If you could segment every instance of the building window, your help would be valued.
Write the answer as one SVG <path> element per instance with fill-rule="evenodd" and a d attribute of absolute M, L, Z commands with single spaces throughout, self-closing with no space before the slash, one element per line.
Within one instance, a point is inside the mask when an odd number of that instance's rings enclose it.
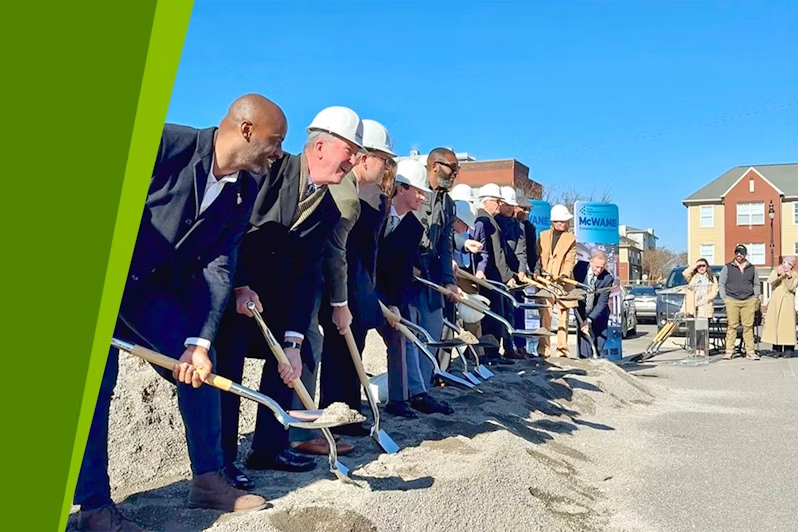
<path fill-rule="evenodd" d="M 700 206 L 700 227 L 705 228 L 710 228 L 714 227 L 714 210 L 713 206 Z"/>
<path fill-rule="evenodd" d="M 798 242 L 795 242 L 794 245 L 794 252 L 792 252 L 796 255 L 798 255 Z"/>
<path fill-rule="evenodd" d="M 764 225 L 765 217 L 765 207 L 764 203 L 737 203 L 737 225 L 741 226 Z"/>
<path fill-rule="evenodd" d="M 715 265 L 715 254 L 714 250 L 715 248 L 714 244 L 701 244 L 699 253 L 701 258 L 705 258 L 710 265 Z"/>
<path fill-rule="evenodd" d="M 764 243 L 744 243 L 743 245 L 747 248 L 748 254 L 747 259 L 751 264 L 756 265 L 766 265 L 766 247 Z"/>
<path fill-rule="evenodd" d="M 798 201 L 797 201 L 793 203 L 794 219 L 794 224 L 797 225 L 798 225 Z"/>

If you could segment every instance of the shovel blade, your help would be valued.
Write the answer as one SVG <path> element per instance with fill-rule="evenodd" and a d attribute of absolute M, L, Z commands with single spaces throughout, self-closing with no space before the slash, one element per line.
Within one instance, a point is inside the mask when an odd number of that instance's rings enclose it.
<path fill-rule="evenodd" d="M 382 429 L 376 430 L 372 426 L 372 432 L 371 436 L 378 444 L 387 454 L 393 454 L 397 453 L 400 449 L 399 445 Z"/>
<path fill-rule="evenodd" d="M 483 381 L 481 381 L 475 376 L 470 372 L 465 372 L 465 377 L 471 382 L 475 385 L 479 385 Z"/>
<path fill-rule="evenodd" d="M 468 389 L 472 389 L 482 394 L 481 390 L 477 389 L 474 384 L 466 380 L 444 371 L 440 371 L 435 373 L 438 377 L 452 384 L 459 385 Z"/>
<path fill-rule="evenodd" d="M 337 461 L 334 466 L 331 466 L 330 470 L 338 479 L 351 484 L 358 485 L 351 477 L 349 468 L 343 464 L 339 461 Z"/>
<path fill-rule="evenodd" d="M 482 365 L 481 365 L 476 368 L 477 373 L 483 378 L 486 380 L 495 377 L 495 374 L 492 372 L 486 367 Z"/>

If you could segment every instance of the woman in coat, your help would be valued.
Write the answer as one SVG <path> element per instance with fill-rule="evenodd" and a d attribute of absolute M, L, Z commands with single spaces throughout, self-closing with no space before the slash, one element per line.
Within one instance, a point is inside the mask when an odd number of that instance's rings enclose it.
<path fill-rule="evenodd" d="M 684 270 L 683 275 L 688 284 L 689 289 L 686 291 L 681 312 L 699 318 L 712 319 L 714 315 L 714 301 L 719 289 L 718 281 L 713 274 L 706 259 L 700 258 L 695 264 Z M 708 329 L 696 330 L 696 356 L 706 356 L 706 349 Z"/>
<path fill-rule="evenodd" d="M 773 345 L 776 357 L 792 358 L 796 341 L 796 318 L 795 305 L 796 289 L 798 285 L 798 274 L 795 270 L 796 257 L 785 257 L 781 265 L 770 274 L 768 281 L 772 288 L 771 296 L 770 296 L 762 340 Z"/>

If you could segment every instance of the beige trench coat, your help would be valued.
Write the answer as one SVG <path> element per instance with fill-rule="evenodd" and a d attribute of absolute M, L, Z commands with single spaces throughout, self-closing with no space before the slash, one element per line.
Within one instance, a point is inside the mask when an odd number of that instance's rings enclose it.
<path fill-rule="evenodd" d="M 697 318 L 706 318 L 711 319 L 714 315 L 714 302 L 719 290 L 718 278 L 714 276 L 705 299 L 705 303 L 697 309 Z M 693 315 L 696 311 L 696 292 L 693 290 L 686 290 L 682 307 L 681 312 Z M 689 286 L 695 286 L 697 283 L 697 278 L 695 274 L 695 265 L 693 265 L 683 271 L 683 275 Z"/>
<path fill-rule="evenodd" d="M 792 278 L 778 278 L 777 270 L 773 270 L 767 281 L 773 288 L 768 304 L 762 338 L 763 342 L 776 345 L 796 346 L 796 328 L 795 293 L 798 286 L 798 271 L 792 271 Z"/>

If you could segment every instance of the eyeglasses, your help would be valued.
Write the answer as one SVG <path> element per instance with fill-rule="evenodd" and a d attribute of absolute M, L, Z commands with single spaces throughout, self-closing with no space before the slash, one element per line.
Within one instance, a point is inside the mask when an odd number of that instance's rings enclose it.
<path fill-rule="evenodd" d="M 438 164 L 446 167 L 450 169 L 454 175 L 458 174 L 460 169 L 458 164 L 456 163 L 450 163 L 442 161 L 437 161 L 433 164 Z"/>

